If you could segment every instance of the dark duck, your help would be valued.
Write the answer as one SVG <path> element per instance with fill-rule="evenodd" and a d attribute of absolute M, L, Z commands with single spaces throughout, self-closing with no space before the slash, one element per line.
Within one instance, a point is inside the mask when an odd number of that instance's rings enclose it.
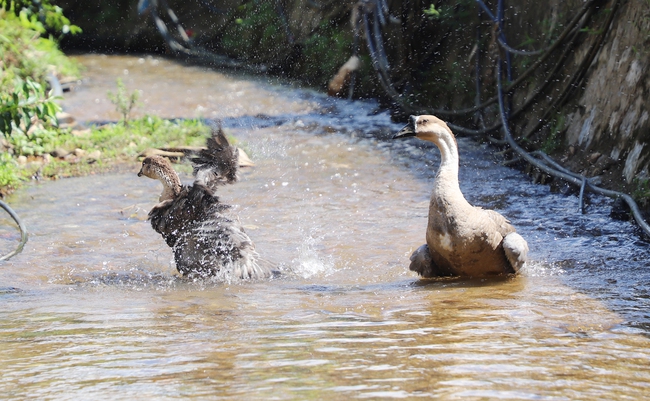
<path fill-rule="evenodd" d="M 236 217 L 228 213 L 231 206 L 222 203 L 216 193 L 218 187 L 236 182 L 237 178 L 239 149 L 230 145 L 220 126 L 213 127 L 211 137 L 207 139 L 207 149 L 202 149 L 191 158 L 195 180 L 192 185 L 182 185 L 179 177 L 166 157 L 152 156 L 144 158 L 138 177 L 143 176 L 158 180 L 163 184 L 163 191 L 159 199 L 160 203 L 154 206 L 148 215 L 154 230 L 161 234 L 173 251 L 177 269 L 184 276 L 193 278 L 200 277 L 215 277 L 227 281 L 235 279 L 256 279 L 269 277 L 271 273 L 270 269 L 261 265 L 253 243 Z"/>

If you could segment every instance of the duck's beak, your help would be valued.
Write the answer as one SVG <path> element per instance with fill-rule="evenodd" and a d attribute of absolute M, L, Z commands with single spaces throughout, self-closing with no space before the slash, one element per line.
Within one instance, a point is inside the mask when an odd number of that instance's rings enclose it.
<path fill-rule="evenodd" d="M 415 122 L 416 120 L 413 115 L 409 120 L 409 124 L 408 124 L 404 127 L 395 135 L 394 135 L 392 139 L 404 138 L 408 137 L 412 137 L 416 136 L 415 127 Z"/>
<path fill-rule="evenodd" d="M 144 174 L 142 170 L 142 167 L 141 169 L 137 174 L 138 177 L 140 177 Z"/>

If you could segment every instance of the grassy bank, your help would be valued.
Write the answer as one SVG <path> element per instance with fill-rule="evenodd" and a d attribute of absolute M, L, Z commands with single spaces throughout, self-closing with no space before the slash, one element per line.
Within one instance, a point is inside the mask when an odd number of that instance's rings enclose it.
<path fill-rule="evenodd" d="M 0 159 L 0 193 L 5 195 L 31 181 L 72 177 L 115 170 L 125 166 L 133 167 L 138 161 L 138 156 L 153 148 L 171 148 L 181 146 L 204 146 L 206 138 L 209 134 L 210 128 L 200 120 L 187 120 L 171 121 L 152 116 L 146 116 L 139 119 L 80 130 L 74 129 L 60 129 L 57 134 L 43 142 L 40 154 L 13 157 L 5 152 Z"/>

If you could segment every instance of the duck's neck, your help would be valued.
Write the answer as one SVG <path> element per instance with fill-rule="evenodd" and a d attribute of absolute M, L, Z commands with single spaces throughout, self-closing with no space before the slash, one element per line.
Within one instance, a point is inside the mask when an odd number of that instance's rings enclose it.
<path fill-rule="evenodd" d="M 436 138 L 434 142 L 440 150 L 441 156 L 441 162 L 436 177 L 436 182 L 435 186 L 437 191 L 442 191 L 444 194 L 458 196 L 464 198 L 460 190 L 458 178 L 459 166 L 459 158 L 457 145 L 455 139 L 450 136 L 444 136 L 440 138 Z"/>
<path fill-rule="evenodd" d="M 173 199 L 180 194 L 181 188 L 181 182 L 179 177 L 177 173 L 172 169 L 171 171 L 167 171 L 163 174 L 160 174 L 158 178 L 163 185 L 163 191 L 159 199 L 160 202 L 167 200 Z"/>

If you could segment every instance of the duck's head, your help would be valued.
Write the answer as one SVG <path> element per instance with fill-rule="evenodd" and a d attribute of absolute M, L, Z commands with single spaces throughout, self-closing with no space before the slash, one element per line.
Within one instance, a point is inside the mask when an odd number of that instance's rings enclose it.
<path fill-rule="evenodd" d="M 158 156 L 151 156 L 145 158 L 142 163 L 141 169 L 138 174 L 138 177 L 145 176 L 154 179 L 159 179 L 171 170 L 171 166 L 169 162 L 164 157 Z"/>
<path fill-rule="evenodd" d="M 138 177 L 144 176 L 158 180 L 163 184 L 163 192 L 159 200 L 161 201 L 172 199 L 181 192 L 181 184 L 179 176 L 172 167 L 170 162 L 165 157 L 155 155 L 153 156 L 147 157 L 143 160 L 141 169 L 138 174 Z"/>
<path fill-rule="evenodd" d="M 439 143 L 441 138 L 445 138 L 450 137 L 455 139 L 453 134 L 445 122 L 435 116 L 429 115 L 412 116 L 412 114 L 409 118 L 409 123 L 396 134 L 393 139 L 409 137 L 413 137 L 414 136 L 420 139 L 430 141 L 435 143 Z"/>

